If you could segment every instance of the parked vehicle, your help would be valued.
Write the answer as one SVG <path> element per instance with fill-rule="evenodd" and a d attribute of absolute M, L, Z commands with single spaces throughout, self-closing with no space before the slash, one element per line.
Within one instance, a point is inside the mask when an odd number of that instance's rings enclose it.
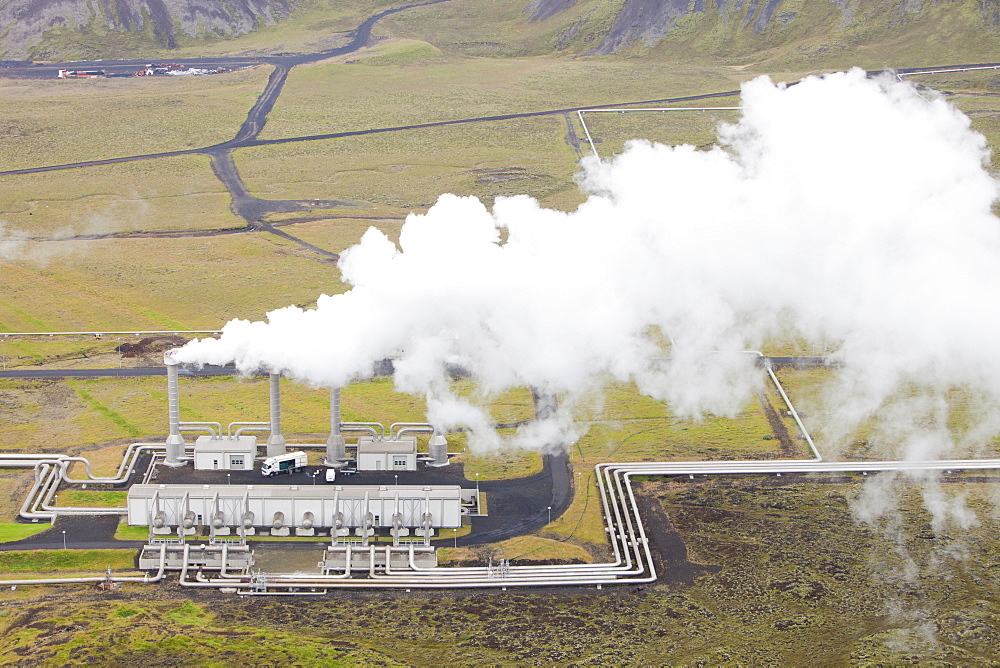
<path fill-rule="evenodd" d="M 301 450 L 283 455 L 268 458 L 263 461 L 261 468 L 261 474 L 265 477 L 270 477 L 282 473 L 292 473 L 301 470 L 307 466 L 307 454 Z"/>

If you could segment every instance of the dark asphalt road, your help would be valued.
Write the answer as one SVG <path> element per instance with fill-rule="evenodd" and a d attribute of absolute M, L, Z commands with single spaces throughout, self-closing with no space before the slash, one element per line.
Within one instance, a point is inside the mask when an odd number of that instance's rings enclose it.
<path fill-rule="evenodd" d="M 90 378 L 101 377 L 121 377 L 166 376 L 166 366 L 156 367 L 113 368 L 93 369 L 48 369 L 24 367 L 0 371 L 0 378 L 55 378 L 78 377 Z M 178 371 L 180 376 L 213 376 L 238 375 L 237 370 L 232 366 L 219 366 L 207 365 L 202 368 L 181 367 Z"/>

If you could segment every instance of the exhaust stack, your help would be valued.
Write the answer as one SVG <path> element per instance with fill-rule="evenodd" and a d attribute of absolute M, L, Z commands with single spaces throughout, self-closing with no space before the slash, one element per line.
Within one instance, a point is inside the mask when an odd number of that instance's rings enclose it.
<path fill-rule="evenodd" d="M 445 436 L 436 430 L 428 442 L 428 454 L 431 461 L 427 462 L 427 466 L 434 467 L 441 467 L 449 465 L 449 460 L 447 450 L 447 442 Z"/>
<path fill-rule="evenodd" d="M 337 467 L 343 466 L 344 462 L 340 460 L 346 457 L 345 442 L 341 430 L 340 388 L 330 387 L 330 434 L 326 444 L 326 466 Z"/>
<path fill-rule="evenodd" d="M 180 432 L 179 401 L 178 374 L 178 365 L 169 351 L 163 356 L 167 371 L 168 411 L 169 434 L 166 440 L 166 456 L 163 464 L 173 467 L 179 467 L 185 465 L 181 458 L 184 453 L 185 441 Z"/>
<path fill-rule="evenodd" d="M 286 441 L 281 433 L 280 414 L 280 374 L 270 373 L 270 416 L 271 430 L 267 445 L 267 456 L 272 457 L 286 454 Z"/>

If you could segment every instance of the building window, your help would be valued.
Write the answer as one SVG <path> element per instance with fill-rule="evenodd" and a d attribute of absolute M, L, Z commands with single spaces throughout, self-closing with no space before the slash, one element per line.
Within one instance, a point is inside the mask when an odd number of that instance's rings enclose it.
<path fill-rule="evenodd" d="M 394 458 L 393 462 L 394 468 L 406 468 L 407 462 L 405 458 Z"/>

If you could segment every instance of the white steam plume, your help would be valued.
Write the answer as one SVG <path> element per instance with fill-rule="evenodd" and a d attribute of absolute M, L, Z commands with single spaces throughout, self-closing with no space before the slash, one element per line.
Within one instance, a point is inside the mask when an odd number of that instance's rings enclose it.
<path fill-rule="evenodd" d="M 444 365 L 457 362 L 472 371 L 486 392 L 527 384 L 543 392 L 571 394 L 593 388 L 597 377 L 629 378 L 685 416 L 736 412 L 756 382 L 743 349 L 758 349 L 771 335 L 793 332 L 811 340 L 836 341 L 845 364 L 837 419 L 853 425 L 872 416 L 903 384 L 918 381 L 942 392 L 952 385 L 970 385 L 995 404 L 1000 397 L 1000 225 L 991 210 L 999 185 L 983 168 L 988 155 L 985 138 L 971 131 L 969 120 L 944 100 L 924 100 L 908 85 L 886 79 L 870 80 L 856 70 L 782 86 L 762 77 L 743 86 L 742 119 L 719 130 L 719 147 L 708 151 L 635 142 L 613 160 L 586 160 L 580 182 L 590 196 L 574 213 L 546 210 L 530 197 L 498 198 L 492 212 L 475 199 L 443 195 L 426 214 L 408 216 L 397 247 L 375 228 L 344 254 L 339 267 L 353 289 L 344 294 L 320 297 L 314 311 L 290 307 L 268 313 L 268 322 L 231 321 L 220 338 L 189 343 L 177 355 L 183 362 L 236 363 L 244 371 L 265 367 L 315 384 L 341 386 L 370 369 L 373 360 L 399 355 L 396 382 L 403 391 L 426 393 L 436 422 L 486 425 L 481 414 L 447 395 Z M 920 456 L 940 454 L 949 438 L 922 440 Z M 655 364 L 663 332 L 674 339 L 669 362 Z"/>

